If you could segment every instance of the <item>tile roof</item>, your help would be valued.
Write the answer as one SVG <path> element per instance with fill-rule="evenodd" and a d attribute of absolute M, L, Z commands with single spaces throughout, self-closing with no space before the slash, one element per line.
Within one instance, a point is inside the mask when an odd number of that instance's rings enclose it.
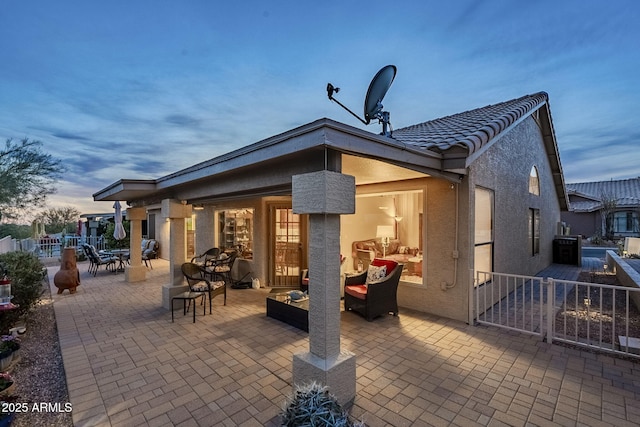
<path fill-rule="evenodd" d="M 539 92 L 534 94 L 504 102 L 444 117 L 399 129 L 393 130 L 393 138 L 398 141 L 424 149 L 428 149 L 441 152 L 456 146 L 466 147 L 469 155 L 478 150 L 502 132 L 522 118 L 526 116 L 548 101 L 548 94 L 544 92 Z"/>
<path fill-rule="evenodd" d="M 603 195 L 607 195 L 613 197 L 616 201 L 617 207 L 636 207 L 640 206 L 640 177 L 622 180 L 614 180 L 594 182 L 572 183 L 566 184 L 567 192 L 569 196 L 577 196 L 591 200 L 570 201 L 570 211 L 592 211 L 600 209 Z"/>

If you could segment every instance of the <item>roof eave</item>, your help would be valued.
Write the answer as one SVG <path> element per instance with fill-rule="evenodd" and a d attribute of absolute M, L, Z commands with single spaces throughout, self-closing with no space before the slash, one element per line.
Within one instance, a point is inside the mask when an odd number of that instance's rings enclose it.
<path fill-rule="evenodd" d="M 153 193 L 156 189 L 156 180 L 125 179 L 121 179 L 99 191 L 92 195 L 94 201 L 105 201 L 128 200 L 132 198 L 136 198 L 136 195 L 143 195 Z"/>
<path fill-rule="evenodd" d="M 543 140 L 551 167 L 554 183 L 562 212 L 569 210 L 569 201 L 565 183 L 564 176 L 560 159 L 558 147 L 549 106 L 548 101 L 545 101 L 536 111 L 543 110 L 543 114 L 539 114 L 538 117 L 542 132 Z"/>
<path fill-rule="evenodd" d="M 94 194 L 94 201 L 111 200 L 123 200 L 132 201 L 152 197 L 158 194 L 169 194 L 173 188 L 186 185 L 196 180 L 208 179 L 220 173 L 232 173 L 242 168 L 252 166 L 296 153 L 317 148 L 329 148 L 339 152 L 378 159 L 415 170 L 454 180 L 458 180 L 458 175 L 442 170 L 442 155 L 431 151 L 418 150 L 394 139 L 368 132 L 348 125 L 324 118 L 299 127 L 189 167 L 157 179 L 148 181 L 136 180 L 120 180 Z"/>

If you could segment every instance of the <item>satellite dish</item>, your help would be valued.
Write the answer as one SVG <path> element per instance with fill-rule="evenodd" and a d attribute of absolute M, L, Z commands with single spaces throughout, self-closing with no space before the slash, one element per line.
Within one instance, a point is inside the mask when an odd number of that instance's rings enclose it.
<path fill-rule="evenodd" d="M 397 69 L 394 65 L 388 65 L 379 70 L 372 80 L 369 86 L 365 100 L 364 109 L 365 120 L 368 124 L 372 118 L 376 118 L 381 119 L 381 116 L 383 107 L 381 103 L 392 83 L 396 75 Z"/>
<path fill-rule="evenodd" d="M 382 135 L 391 136 L 391 132 L 387 132 L 387 128 L 390 124 L 389 122 L 390 116 L 389 112 L 382 111 L 383 107 L 382 102 L 395 77 L 397 70 L 396 66 L 392 65 L 387 65 L 378 71 L 370 83 L 365 99 L 364 106 L 364 115 L 365 119 L 361 118 L 333 97 L 334 93 L 338 93 L 340 88 L 335 87 L 330 83 L 327 84 L 327 88 L 328 98 L 341 106 L 364 124 L 368 125 L 372 119 L 378 119 L 383 126 Z"/>

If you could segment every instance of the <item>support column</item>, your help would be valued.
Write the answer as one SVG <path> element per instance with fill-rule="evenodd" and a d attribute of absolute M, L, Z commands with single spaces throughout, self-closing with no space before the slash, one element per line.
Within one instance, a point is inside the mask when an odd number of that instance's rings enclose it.
<path fill-rule="evenodd" d="M 195 211 L 196 218 L 195 219 L 195 237 L 196 243 L 195 251 L 196 255 L 200 255 L 211 248 L 215 247 L 215 226 L 214 222 L 215 218 L 215 209 L 211 206 L 206 206 L 201 210 Z"/>
<path fill-rule="evenodd" d="M 146 217 L 146 208 L 133 208 L 129 207 L 126 211 L 126 216 L 130 223 L 130 265 L 125 267 L 125 280 L 130 283 L 133 282 L 144 281 L 146 277 L 146 267 L 142 264 L 141 255 L 142 226 L 142 222 Z"/>
<path fill-rule="evenodd" d="M 190 217 L 192 213 L 192 206 L 184 204 L 177 200 L 167 199 L 163 199 L 161 209 L 162 217 L 169 220 L 169 277 L 170 283 L 163 286 L 163 307 L 167 309 L 171 309 L 171 298 L 175 295 L 183 292 L 188 288 L 184 283 L 183 276 L 181 270 L 181 266 L 186 260 L 186 234 L 185 219 Z"/>
<path fill-rule="evenodd" d="M 316 381 L 329 387 L 329 391 L 336 396 L 340 405 L 351 405 L 355 399 L 356 385 L 356 363 L 354 354 L 340 348 L 340 214 L 353 214 L 355 210 L 355 177 L 329 171 L 323 171 L 294 176 L 292 182 L 293 196 L 292 201 L 294 214 L 309 214 L 310 221 L 309 274 L 310 283 L 309 288 L 310 297 L 309 312 L 309 352 L 298 353 L 293 356 L 293 385 Z"/>

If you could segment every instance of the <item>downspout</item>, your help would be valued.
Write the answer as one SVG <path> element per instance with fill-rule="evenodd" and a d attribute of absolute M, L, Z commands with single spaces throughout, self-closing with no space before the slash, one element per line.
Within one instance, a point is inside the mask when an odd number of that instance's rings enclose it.
<path fill-rule="evenodd" d="M 459 224 L 459 200 L 458 202 L 459 194 L 459 184 L 454 182 L 455 188 L 455 226 L 454 249 L 452 253 L 452 256 L 454 260 L 454 266 L 453 281 L 451 284 L 445 283 L 444 290 L 451 289 L 456 286 L 457 282 L 457 273 L 459 253 L 458 246 Z"/>

